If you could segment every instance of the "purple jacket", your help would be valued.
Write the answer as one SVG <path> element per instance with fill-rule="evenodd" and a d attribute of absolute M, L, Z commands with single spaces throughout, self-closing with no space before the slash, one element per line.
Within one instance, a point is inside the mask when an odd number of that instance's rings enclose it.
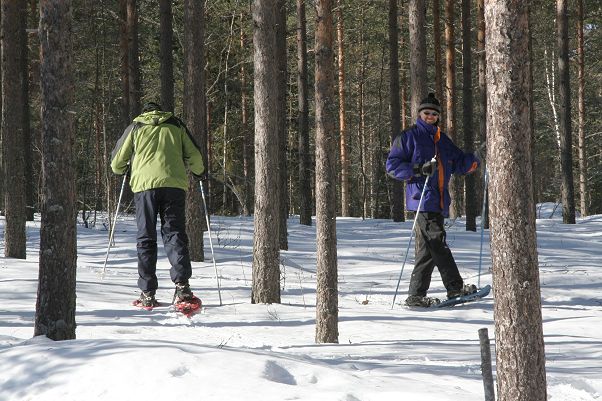
<path fill-rule="evenodd" d="M 437 170 L 433 176 L 428 178 L 426 191 L 419 211 L 437 212 L 442 213 L 446 218 L 449 214 L 449 207 L 451 200 L 448 189 L 449 181 L 453 173 L 462 175 L 472 173 L 481 163 L 473 153 L 465 153 L 453 144 L 450 138 L 436 126 L 428 124 L 419 118 L 416 124 L 398 135 L 393 142 L 386 164 L 386 170 L 388 175 L 395 179 L 407 181 L 406 190 L 406 209 L 412 211 L 417 210 L 421 194 L 427 177 L 414 175 L 413 170 L 415 165 L 422 164 L 429 161 L 435 156 L 437 161 Z"/>

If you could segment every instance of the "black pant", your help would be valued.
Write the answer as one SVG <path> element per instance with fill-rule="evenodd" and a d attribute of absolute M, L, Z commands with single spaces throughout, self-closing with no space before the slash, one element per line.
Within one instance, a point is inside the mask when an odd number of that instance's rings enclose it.
<path fill-rule="evenodd" d="M 446 233 L 444 227 L 444 218 L 441 213 L 427 212 L 420 212 L 417 217 L 415 234 L 416 238 L 416 248 L 415 265 L 412 273 L 408 295 L 426 296 L 427 291 L 430 286 L 431 278 L 435 265 L 438 268 L 444 285 L 447 291 L 460 290 L 463 286 L 463 281 L 451 252 L 446 242 Z"/>
<path fill-rule="evenodd" d="M 170 275 L 173 283 L 187 282 L 192 273 L 191 265 L 188 248 L 188 239 L 185 229 L 185 191 L 177 188 L 159 188 L 136 193 L 134 197 L 136 206 L 138 269 L 139 274 L 138 285 L 142 291 L 155 291 L 158 287 L 156 272 L 157 252 L 157 234 L 156 227 L 158 214 L 161 220 L 161 233 L 166 253 L 171 264 Z"/>

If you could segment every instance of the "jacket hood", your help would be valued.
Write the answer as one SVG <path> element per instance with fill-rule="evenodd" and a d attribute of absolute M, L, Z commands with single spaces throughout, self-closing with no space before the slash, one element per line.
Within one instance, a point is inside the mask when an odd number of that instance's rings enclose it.
<path fill-rule="evenodd" d="M 135 118 L 134 117 L 134 122 L 142 123 L 142 124 L 155 126 L 163 123 L 169 119 L 173 116 L 172 112 L 153 110 L 155 111 L 150 111 L 142 114 Z"/>

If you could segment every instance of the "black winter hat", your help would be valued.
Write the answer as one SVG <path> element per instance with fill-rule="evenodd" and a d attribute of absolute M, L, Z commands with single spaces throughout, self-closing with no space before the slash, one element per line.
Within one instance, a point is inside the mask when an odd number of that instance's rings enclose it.
<path fill-rule="evenodd" d="M 144 113 L 152 111 L 162 111 L 162 107 L 158 103 L 152 102 L 149 102 L 145 103 L 142 109 L 142 113 Z"/>
<path fill-rule="evenodd" d="M 435 97 L 434 93 L 429 93 L 427 97 L 422 100 L 419 106 L 418 112 L 419 112 L 425 109 L 429 109 L 434 110 L 440 113 L 441 113 L 441 108 L 439 100 Z"/>

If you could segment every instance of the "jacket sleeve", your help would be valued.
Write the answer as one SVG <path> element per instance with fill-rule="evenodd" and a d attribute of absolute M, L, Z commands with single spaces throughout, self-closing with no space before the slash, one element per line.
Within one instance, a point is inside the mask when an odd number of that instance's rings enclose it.
<path fill-rule="evenodd" d="M 469 174 L 475 171 L 480 165 L 480 160 L 472 153 L 465 153 L 457 147 L 452 143 L 452 147 L 454 152 L 454 166 L 453 173 L 455 174 L 464 175 Z"/>
<path fill-rule="evenodd" d="M 205 170 L 202 155 L 199 149 L 194 140 L 189 133 L 187 128 L 183 128 L 183 156 L 185 164 L 192 174 L 198 176 L 202 174 Z"/>
<path fill-rule="evenodd" d="M 404 132 L 396 137 L 392 144 L 391 149 L 386 162 L 386 171 L 389 176 L 397 180 L 410 180 L 413 176 L 413 166 L 412 159 L 413 151 L 412 147 L 409 143 L 407 133 Z"/>
<path fill-rule="evenodd" d="M 112 154 L 111 169 L 115 174 L 122 175 L 127 172 L 128 166 L 134 150 L 133 138 L 133 134 L 137 124 L 130 124 L 125 130 L 113 149 Z"/>

